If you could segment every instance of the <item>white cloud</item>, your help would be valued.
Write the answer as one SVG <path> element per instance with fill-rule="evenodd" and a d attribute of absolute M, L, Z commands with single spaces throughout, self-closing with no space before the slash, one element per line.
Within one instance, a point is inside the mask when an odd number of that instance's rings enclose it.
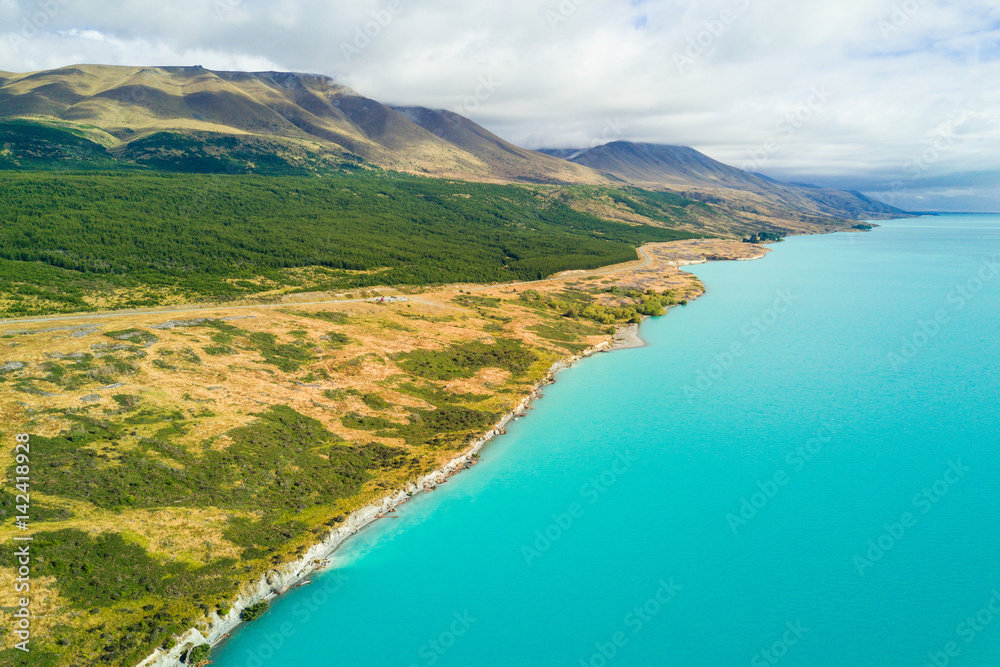
<path fill-rule="evenodd" d="M 366 95 L 385 102 L 453 108 L 474 93 L 484 77 L 500 84 L 466 114 L 507 138 L 529 146 L 585 146 L 610 137 L 691 145 L 735 165 L 753 165 L 771 175 L 865 188 L 902 181 L 915 192 L 934 183 L 937 199 L 961 203 L 962 195 L 943 195 L 941 180 L 1000 171 L 1000 8 L 994 0 L 842 0 L 836 3 L 804 3 L 791 0 L 512 0 L 472 3 L 456 0 L 185 0 L 163 3 L 138 0 L 47 0 L 36 2 L 0 1 L 0 69 L 20 71 L 83 63 L 201 65 L 215 69 L 284 69 L 326 73 Z M 912 179 L 911 162 L 931 145 L 940 126 L 962 114 L 951 144 Z M 969 202 L 1000 201 L 995 184 L 979 179 Z M 827 99 L 805 114 L 816 88 L 830 91 Z M 38 34 L 24 40 L 25 25 Z M 963 192 L 960 179 L 948 184 Z"/>

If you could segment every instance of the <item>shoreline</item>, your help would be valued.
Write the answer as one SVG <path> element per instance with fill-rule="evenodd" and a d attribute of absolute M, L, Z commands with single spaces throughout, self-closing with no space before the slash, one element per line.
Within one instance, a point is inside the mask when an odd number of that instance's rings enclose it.
<path fill-rule="evenodd" d="M 645 347 L 646 343 L 641 337 L 639 331 L 640 324 L 632 323 L 621 327 L 612 335 L 610 349 L 631 349 Z"/>
<path fill-rule="evenodd" d="M 445 464 L 394 492 L 353 512 L 321 542 L 310 548 L 298 559 L 268 571 L 255 584 L 245 587 L 226 615 L 222 616 L 213 611 L 207 629 L 203 631 L 195 627 L 176 637 L 177 644 L 170 650 L 158 648 L 136 667 L 183 667 L 182 657 L 191 647 L 206 643 L 214 646 L 244 622 L 238 618 L 241 611 L 258 602 L 271 600 L 303 584 L 311 574 L 330 570 L 329 558 L 350 538 L 414 496 L 434 489 L 450 477 L 468 468 L 482 450 L 496 437 L 503 434 L 505 426 L 516 417 L 524 413 L 531 403 L 542 396 L 541 389 L 554 382 L 556 374 L 581 360 L 600 352 L 643 347 L 646 343 L 638 336 L 639 324 L 629 324 L 622 327 L 604 340 L 575 355 L 570 355 L 553 363 L 543 377 L 533 385 L 529 394 L 511 410 L 504 414 L 492 427 Z"/>
<path fill-rule="evenodd" d="M 204 632 L 196 626 L 175 637 L 177 644 L 169 650 L 157 648 L 136 667 L 185 667 L 182 658 L 191 647 L 206 643 L 214 647 L 242 624 L 238 614 L 246 608 L 261 601 L 269 601 L 301 585 L 314 573 L 330 570 L 329 558 L 352 536 L 420 493 L 432 490 L 452 476 L 470 467 L 481 451 L 497 436 L 504 434 L 507 423 L 526 411 L 531 403 L 542 396 L 541 388 L 554 382 L 556 374 L 579 361 L 600 352 L 640 348 L 646 345 L 639 333 L 640 323 L 621 325 L 603 340 L 574 355 L 568 355 L 554 362 L 543 377 L 533 385 L 530 391 L 514 408 L 507 412 L 487 431 L 475 439 L 447 463 L 411 482 L 405 486 L 353 512 L 323 540 L 309 549 L 298 559 L 268 571 L 254 584 L 245 585 L 225 616 L 213 611 Z M 679 267 L 716 261 L 746 261 L 766 258 L 766 252 L 755 256 L 742 258 L 708 257 L 699 261 L 679 260 L 669 263 Z M 704 291 L 693 298 L 704 296 Z"/>

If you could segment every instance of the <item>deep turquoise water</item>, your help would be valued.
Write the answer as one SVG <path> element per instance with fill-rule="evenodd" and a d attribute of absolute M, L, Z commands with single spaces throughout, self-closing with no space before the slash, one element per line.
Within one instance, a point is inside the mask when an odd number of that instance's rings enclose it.
<path fill-rule="evenodd" d="M 788 239 L 763 261 L 719 263 L 694 267 L 709 289 L 706 297 L 641 326 L 649 347 L 598 355 L 559 375 L 532 412 L 487 449 L 480 465 L 362 532 L 336 555 L 339 569 L 276 601 L 269 613 L 240 632 L 216 653 L 216 665 L 472 666 L 553 665 L 762 665 L 867 667 L 1000 664 L 1000 463 L 998 436 L 1000 274 L 1000 216 L 953 216 L 888 222 L 874 232 Z"/>

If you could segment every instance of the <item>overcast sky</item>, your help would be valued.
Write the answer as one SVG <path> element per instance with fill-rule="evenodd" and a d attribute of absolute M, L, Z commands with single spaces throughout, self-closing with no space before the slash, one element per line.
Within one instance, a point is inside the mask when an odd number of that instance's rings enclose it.
<path fill-rule="evenodd" d="M 786 180 L 807 181 L 862 190 L 909 209 L 1000 210 L 1000 2 L 996 0 L 579 0 L 203 0 L 0 0 L 0 70 L 22 72 L 82 63 L 129 65 L 201 65 L 211 69 L 286 70 L 325 73 L 365 95 L 387 103 L 456 109 L 507 139 L 528 147 L 583 147 L 618 139 L 690 145 L 721 161 Z"/>

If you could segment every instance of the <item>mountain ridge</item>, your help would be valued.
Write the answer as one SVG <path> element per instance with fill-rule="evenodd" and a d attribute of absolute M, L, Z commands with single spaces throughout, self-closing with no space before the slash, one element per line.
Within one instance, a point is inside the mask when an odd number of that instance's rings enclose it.
<path fill-rule="evenodd" d="M 786 183 L 736 168 L 713 159 L 691 147 L 637 142 L 615 141 L 588 149 L 543 149 L 548 154 L 566 153 L 568 161 L 589 167 L 608 176 L 639 187 L 665 187 L 681 192 L 686 196 L 703 199 L 714 197 L 738 201 L 752 212 L 764 213 L 764 208 L 772 207 L 776 211 L 803 216 L 830 216 L 857 219 L 865 216 L 879 218 L 900 216 L 905 212 L 869 198 L 860 193 L 807 184 Z"/>
<path fill-rule="evenodd" d="M 511 180 L 596 183 L 604 180 L 594 172 L 527 151 L 513 153 L 501 168 L 421 127 L 390 107 L 364 97 L 324 75 L 274 72 L 225 72 L 196 67 L 123 67 L 99 65 L 79 65 L 12 76 L 0 83 L 0 118 L 35 120 L 88 126 L 88 131 L 126 160 L 133 158 L 128 147 L 134 142 L 162 132 L 206 132 L 220 135 L 265 137 L 295 152 L 332 153 L 332 158 L 351 158 L 392 170 L 446 177 L 465 176 L 481 180 Z"/>
<path fill-rule="evenodd" d="M 784 183 L 723 164 L 690 147 L 622 141 L 586 149 L 550 149 L 535 151 L 512 144 L 460 114 L 418 106 L 390 106 L 366 97 L 322 74 L 271 71 L 213 71 L 200 66 L 129 67 L 85 64 L 21 74 L 0 72 L 0 168 L 36 168 L 57 163 L 61 167 L 97 165 L 103 168 L 128 167 L 194 172 L 306 174 L 347 169 L 374 168 L 439 178 L 564 186 L 629 186 L 672 191 L 716 207 L 719 213 L 747 223 L 797 230 L 796 225 L 840 225 L 849 220 L 898 216 L 905 213 L 857 193 Z"/>

